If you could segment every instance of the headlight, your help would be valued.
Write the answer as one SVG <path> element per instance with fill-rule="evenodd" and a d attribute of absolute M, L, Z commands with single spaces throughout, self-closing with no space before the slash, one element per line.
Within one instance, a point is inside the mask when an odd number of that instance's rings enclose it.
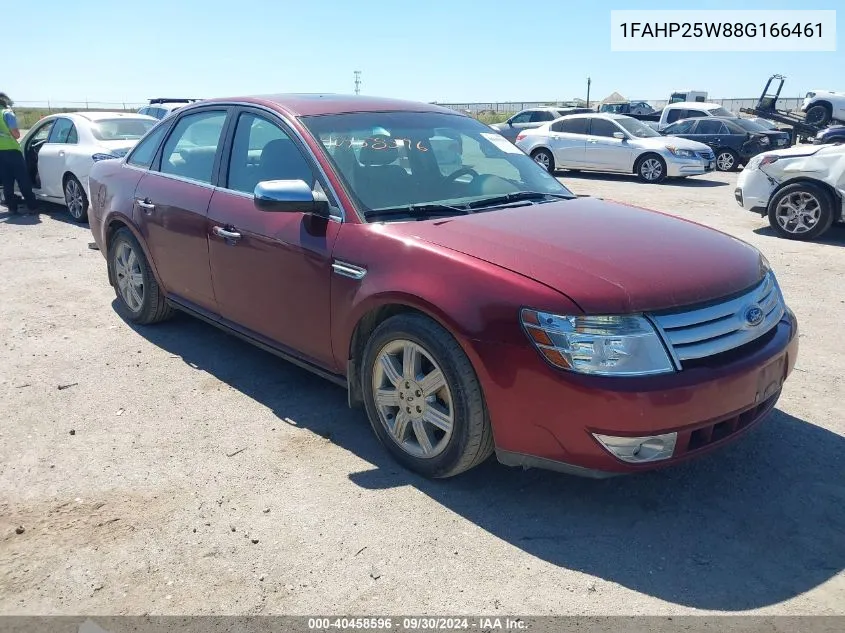
<path fill-rule="evenodd" d="M 645 317 L 638 315 L 612 316 L 562 316 L 523 308 L 521 315 L 522 324 L 534 345 L 544 358 L 559 368 L 583 374 L 611 376 L 639 376 L 674 372 L 674 366 L 655 328 Z"/>
<path fill-rule="evenodd" d="M 769 145 L 770 143 L 770 139 L 766 136 L 762 136 L 760 139 L 760 144 L 765 145 Z"/>
<path fill-rule="evenodd" d="M 674 155 L 681 158 L 695 158 L 697 157 L 694 151 L 690 150 L 683 149 L 679 149 L 673 146 L 667 146 L 668 151 Z"/>

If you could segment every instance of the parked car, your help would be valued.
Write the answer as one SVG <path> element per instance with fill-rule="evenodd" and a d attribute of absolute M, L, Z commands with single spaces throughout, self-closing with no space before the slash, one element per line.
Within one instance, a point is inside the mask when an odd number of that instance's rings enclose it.
<path fill-rule="evenodd" d="M 645 121 L 656 121 L 660 132 L 669 125 L 678 121 L 689 118 L 712 117 L 739 118 L 736 115 L 717 104 L 713 103 L 683 102 L 668 105 L 658 113 L 643 115 L 630 115 L 635 118 Z"/>
<path fill-rule="evenodd" d="M 188 99 L 184 98 L 180 99 L 172 98 L 156 98 L 149 100 L 149 105 L 139 108 L 138 113 L 147 115 L 159 119 L 163 119 L 174 111 L 185 105 L 199 101 L 196 99 Z"/>
<path fill-rule="evenodd" d="M 657 111 L 653 107 L 644 101 L 630 102 L 614 102 L 601 104 L 598 111 L 604 113 L 608 113 L 630 115 L 634 114 L 639 115 L 653 114 Z"/>
<path fill-rule="evenodd" d="M 788 147 L 790 143 L 789 133 L 768 130 L 749 121 L 739 118 L 705 117 L 706 118 L 686 119 L 667 126 L 661 133 L 667 136 L 680 137 L 703 143 L 712 148 L 716 156 L 716 168 L 721 171 L 732 171 L 745 164 L 752 157 L 764 151 L 782 147 Z"/>
<path fill-rule="evenodd" d="M 88 174 L 93 164 L 102 160 L 118 158 L 126 154 L 144 134 L 156 124 L 156 119 L 148 116 L 116 112 L 78 112 L 49 115 L 44 117 L 29 130 L 20 142 L 35 195 L 40 199 L 65 205 L 73 219 L 79 222 L 86 222 L 90 197 L 88 187 Z"/>
<path fill-rule="evenodd" d="M 824 126 L 832 122 L 845 123 L 845 92 L 841 92 L 825 90 L 814 90 L 807 93 L 800 109 L 805 113 L 806 122 L 813 125 Z"/>
<path fill-rule="evenodd" d="M 521 132 L 515 144 L 549 172 L 559 169 L 602 171 L 635 174 L 643 181 L 657 183 L 668 177 L 682 177 L 707 173 L 715 169 L 715 155 L 708 145 L 684 139 L 663 137 L 646 124 L 628 116 L 596 113 L 591 115 L 575 115 L 564 117 L 536 129 Z"/>
<path fill-rule="evenodd" d="M 818 132 L 816 136 L 810 139 L 812 144 L 824 144 L 845 143 L 845 125 L 834 125 L 822 130 Z"/>
<path fill-rule="evenodd" d="M 589 108 L 567 107 L 541 107 L 524 110 L 514 115 L 504 122 L 489 126 L 511 142 L 515 142 L 517 135 L 524 130 L 532 129 L 565 115 L 595 112 Z"/>
<path fill-rule="evenodd" d="M 449 477 L 479 464 L 494 452 L 503 464 L 554 468 L 583 475 L 635 472 L 679 462 L 737 439 L 771 411 L 797 358 L 797 324 L 764 257 L 751 245 L 695 223 L 628 205 L 576 196 L 511 143 L 473 118 L 434 105 L 363 97 L 284 95 L 273 97 L 220 99 L 187 106 L 161 122 L 123 160 L 98 162 L 91 174 L 91 232 L 105 259 L 120 313 L 137 325 L 163 321 L 178 307 L 348 388 L 350 405 L 363 405 L 376 436 L 400 463 L 428 477 Z M 444 176 L 428 140 L 434 137 L 459 137 L 463 168 Z M 218 137 L 205 147 L 183 142 L 195 126 L 216 126 Z"/>
<path fill-rule="evenodd" d="M 804 240 L 816 239 L 826 232 L 834 222 L 842 222 L 845 197 L 845 145 L 821 145 L 817 146 L 801 146 L 767 152 L 758 155 L 752 159 L 738 177 L 735 195 L 737 203 L 745 209 L 768 217 L 771 226 L 778 235 L 789 239 Z"/>

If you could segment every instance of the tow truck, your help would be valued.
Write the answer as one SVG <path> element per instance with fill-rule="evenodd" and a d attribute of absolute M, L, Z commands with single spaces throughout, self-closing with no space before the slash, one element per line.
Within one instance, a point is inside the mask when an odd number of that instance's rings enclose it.
<path fill-rule="evenodd" d="M 808 123 L 805 117 L 777 109 L 777 103 L 786 77 L 776 73 L 769 78 L 757 103 L 754 108 L 740 108 L 741 113 L 753 115 L 761 118 L 788 126 L 792 128 L 791 138 L 792 144 L 803 139 L 810 139 L 827 126 L 822 126 Z M 772 88 L 775 83 L 777 88 Z"/>

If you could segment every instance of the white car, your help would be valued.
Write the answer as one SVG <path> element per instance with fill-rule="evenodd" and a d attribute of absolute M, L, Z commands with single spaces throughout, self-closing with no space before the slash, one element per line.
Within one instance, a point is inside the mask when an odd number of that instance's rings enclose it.
<path fill-rule="evenodd" d="M 832 91 L 826 90 L 814 90 L 807 93 L 800 109 L 805 113 L 806 122 L 815 125 L 824 126 L 833 121 L 845 122 L 845 92 Z"/>
<path fill-rule="evenodd" d="M 86 222 L 90 195 L 88 188 L 88 175 L 91 167 L 96 161 L 123 157 L 143 135 L 159 122 L 156 118 L 144 115 L 112 112 L 75 112 L 49 115 L 43 118 L 29 130 L 20 142 L 35 195 L 40 199 L 65 205 L 73 218 L 79 222 Z"/>
<path fill-rule="evenodd" d="M 827 231 L 834 222 L 841 222 L 845 216 L 845 145 L 810 145 L 772 151 L 759 154 L 751 159 L 739 176 L 734 195 L 738 204 L 745 209 L 768 217 L 771 226 L 778 235 L 791 239 L 806 240 L 815 239 Z"/>
<path fill-rule="evenodd" d="M 705 174 L 716 169 L 714 150 L 705 144 L 677 137 L 663 136 L 644 123 L 628 116 L 611 114 L 568 115 L 535 129 L 523 131 L 517 138 L 516 145 L 543 167 L 553 173 L 556 169 L 588 170 L 635 174 L 644 182 L 657 183 L 668 177 L 682 177 Z"/>
<path fill-rule="evenodd" d="M 139 108 L 137 112 L 143 114 L 159 119 L 164 119 L 176 110 L 184 106 L 199 100 L 196 99 L 179 99 L 158 98 L 149 100 L 149 105 Z"/>

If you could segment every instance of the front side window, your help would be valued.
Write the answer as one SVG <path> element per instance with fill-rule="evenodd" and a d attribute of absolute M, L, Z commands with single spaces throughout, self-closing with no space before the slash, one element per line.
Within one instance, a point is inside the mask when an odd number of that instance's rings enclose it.
<path fill-rule="evenodd" d="M 157 122 L 145 118 L 141 118 L 125 117 L 126 118 L 105 119 L 101 119 L 94 122 L 91 127 L 91 132 L 96 139 L 102 141 L 130 141 L 137 140 L 144 136 Z"/>
<path fill-rule="evenodd" d="M 543 122 L 550 121 L 556 118 L 552 112 L 546 111 L 534 111 L 531 117 L 531 122 Z"/>
<path fill-rule="evenodd" d="M 511 119 L 511 124 L 519 124 L 526 123 L 530 122 L 532 116 L 532 112 L 523 112 L 516 115 Z"/>
<path fill-rule="evenodd" d="M 613 137 L 614 132 L 621 132 L 617 126 L 612 122 L 608 120 L 599 118 L 593 118 L 591 121 L 591 126 L 590 135 L 604 137 Z"/>
<path fill-rule="evenodd" d="M 686 111 L 682 109 L 671 109 L 667 114 L 666 120 L 668 124 L 679 120 L 686 117 L 685 115 Z"/>
<path fill-rule="evenodd" d="M 55 123 L 50 134 L 48 142 L 50 143 L 65 144 L 70 142 L 69 138 L 74 129 L 74 125 L 69 119 L 63 118 L 58 118 Z"/>
<path fill-rule="evenodd" d="M 164 144 L 160 172 L 207 183 L 212 183 L 214 163 L 227 114 L 225 111 L 208 111 L 187 115 L 180 119 Z"/>
<path fill-rule="evenodd" d="M 303 117 L 302 121 L 321 144 L 365 217 L 384 218 L 376 211 L 397 210 L 397 220 L 407 216 L 409 206 L 426 207 L 436 205 L 440 212 L 448 214 L 450 208 L 458 214 L 485 206 L 485 201 L 515 194 L 535 195 L 543 201 L 550 196 L 571 197 L 571 192 L 512 143 L 472 118 L 459 115 L 429 112 L 367 112 Z"/>
<path fill-rule="evenodd" d="M 310 164 L 291 138 L 282 128 L 263 117 L 250 113 L 243 113 L 239 116 L 233 143 L 228 172 L 227 188 L 251 194 L 259 182 L 270 180 L 303 180 L 313 188 L 315 178 Z"/>
<path fill-rule="evenodd" d="M 153 162 L 155 154 L 161 142 L 168 125 L 161 125 L 144 138 L 137 144 L 132 152 L 127 159 L 127 163 L 138 167 L 149 168 Z"/>
<path fill-rule="evenodd" d="M 29 142 L 33 143 L 41 141 L 46 141 L 49 136 L 52 129 L 56 121 L 55 119 L 51 120 L 44 124 L 34 132 Z"/>
<path fill-rule="evenodd" d="M 696 119 L 687 119 L 689 120 L 680 121 L 666 128 L 664 132 L 668 135 L 691 134 L 692 129 L 696 122 Z"/>
<path fill-rule="evenodd" d="M 636 119 L 628 117 L 616 119 L 616 123 L 632 136 L 636 138 L 648 138 L 661 136 L 658 132 L 648 125 Z"/>

